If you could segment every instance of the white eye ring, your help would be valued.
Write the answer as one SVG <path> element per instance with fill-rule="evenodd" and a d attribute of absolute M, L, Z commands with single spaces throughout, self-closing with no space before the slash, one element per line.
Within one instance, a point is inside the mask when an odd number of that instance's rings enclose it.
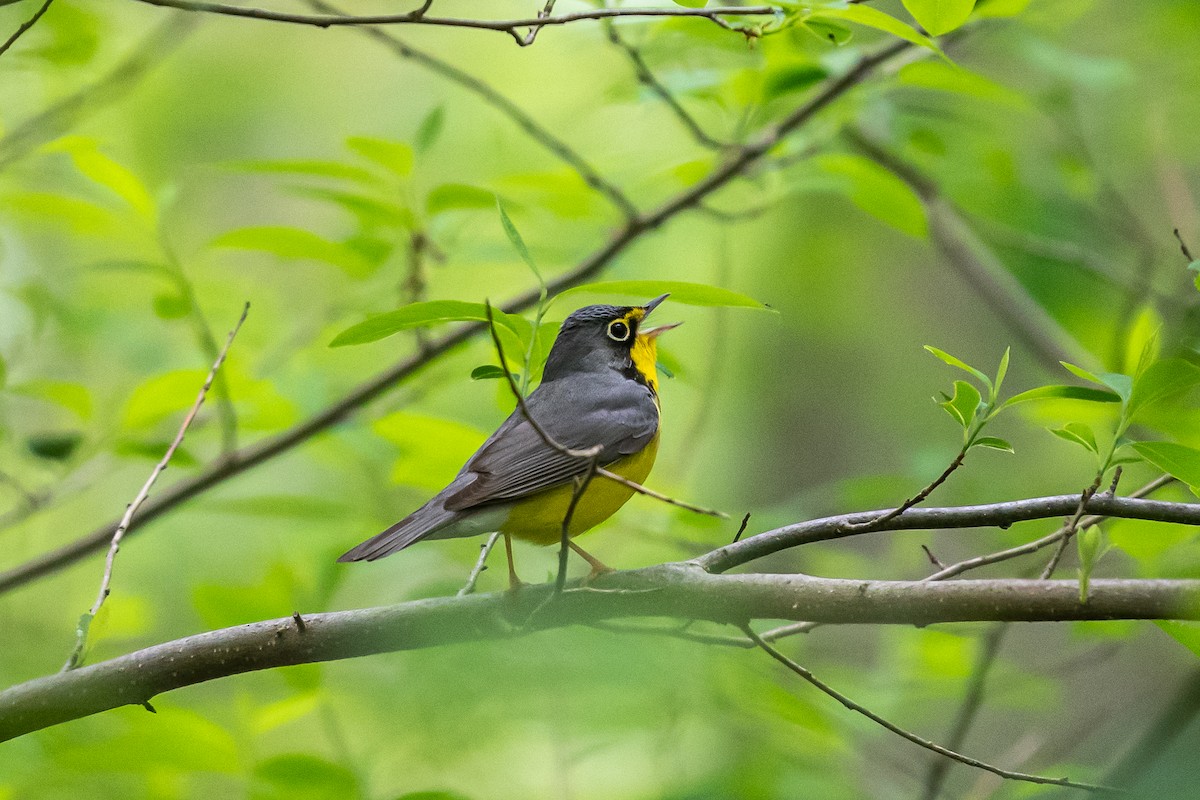
<path fill-rule="evenodd" d="M 630 326 L 624 320 L 615 320 L 610 322 L 607 328 L 607 334 L 610 339 L 619 342 L 625 342 L 630 338 L 631 332 Z"/>

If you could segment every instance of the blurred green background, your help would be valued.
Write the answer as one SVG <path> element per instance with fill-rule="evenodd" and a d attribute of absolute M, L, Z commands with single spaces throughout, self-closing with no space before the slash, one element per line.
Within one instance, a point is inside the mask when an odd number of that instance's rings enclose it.
<path fill-rule="evenodd" d="M 237 429 L 214 394 L 158 488 L 200 470 L 232 442 L 249 444 L 312 415 L 420 346 L 412 332 L 348 349 L 326 346 L 341 329 L 410 301 L 413 231 L 432 244 L 419 255 L 425 298 L 500 301 L 537 285 L 499 225 L 498 194 L 547 277 L 567 271 L 604 243 L 621 218 L 600 194 L 478 94 L 356 30 L 318 29 L 176 12 L 140 4 L 60 0 L 0 63 L 0 522 L 0 571 L 74 539 L 121 513 L 168 442 L 244 301 L 253 305 L 223 373 Z M 727 287 L 769 304 L 776 313 L 665 304 L 658 316 L 687 323 L 664 339 L 663 440 L 651 487 L 731 513 L 720 525 L 638 497 L 585 544 L 619 569 L 687 558 L 727 542 L 747 511 L 751 533 L 809 517 L 894 505 L 930 481 L 958 452 L 959 430 L 929 398 L 960 376 L 921 349 L 933 344 L 989 371 L 1012 346 L 1011 391 L 1074 380 L 1029 341 L 1049 337 L 1089 367 L 1129 371 L 1128 341 L 1161 323 L 1164 353 L 1197 360 L 1197 296 L 1171 228 L 1199 251 L 1200 6 L 1189 0 L 1000 2 L 944 44 L 953 64 L 917 47 L 820 114 L 738 181 L 625 250 L 603 278 L 685 280 Z M 582 628 L 237 677 L 160 696 L 155 716 L 131 707 L 33 734 L 0 747 L 0 798 L 402 798 L 658 798 L 918 798 L 931 756 L 852 715 L 755 652 Z M 304 446 L 215 488 L 129 538 L 117 561 L 112 595 L 90 638 L 89 662 L 216 627 L 306 612 L 382 604 L 455 592 L 479 550 L 475 539 L 426 544 L 376 564 L 334 565 L 336 555 L 412 510 L 443 484 L 512 407 L 505 386 L 468 375 L 495 356 L 477 337 Z M 1101 781 L 1196 679 L 1196 656 L 1150 623 L 1016 625 L 1004 642 L 965 752 L 1012 768 Z M 695 183 L 724 157 L 691 137 L 594 21 L 547 29 L 526 49 L 502 33 L 401 26 L 388 33 L 490 83 L 646 209 Z M 616 28 L 713 139 L 747 142 L 889 36 L 867 27 L 792 28 L 754 41 L 701 20 L 620 21 Z M 925 630 L 833 626 L 785 643 L 784 650 L 872 709 L 935 740 L 947 735 L 986 626 L 954 625 Z M 1052 403 L 996 422 L 1016 455 L 977 450 L 931 502 L 952 504 L 1081 491 L 1096 470 L 1087 454 L 1045 431 L 1070 419 L 1105 425 L 1104 412 Z M 100 556 L 0 596 L 0 683 L 6 686 L 59 669 L 101 577 Z M 1045 535 L 1053 522 L 1009 529 L 891 534 L 807 547 L 773 557 L 762 568 L 842 577 L 920 578 L 930 571 L 922 543 L 946 563 Z M 1120 522 L 1097 575 L 1200 578 L 1200 550 L 1191 531 Z M 1196 725 L 1135 769 L 1146 797 L 1194 797 Z M 1007 313 L 927 233 L 949 218 L 967 230 L 976 261 L 1018 309 Z M 946 797 L 1067 797 L 954 766 Z M 862 154 L 862 137 L 921 172 L 937 193 L 927 210 L 906 183 Z M 1200 446 L 1200 412 L 1191 402 L 1147 422 L 1157 437 Z M 442 16 L 529 16 L 533 3 L 436 0 Z M 520 545 L 516 557 L 527 581 L 550 577 L 556 553 Z M 36 9 L 25 1 L 0 7 L 0 30 L 12 31 Z M 647 299 L 576 294 L 550 309 L 553 323 L 581 303 Z M 976 575 L 1036 575 L 1040 561 L 1007 563 Z M 1158 473 L 1131 464 L 1121 486 L 1129 491 Z M 499 557 L 480 589 L 504 588 Z M 396 11 L 389 3 L 362 4 L 354 12 Z M 911 22 L 899 2 L 876 7 Z"/>

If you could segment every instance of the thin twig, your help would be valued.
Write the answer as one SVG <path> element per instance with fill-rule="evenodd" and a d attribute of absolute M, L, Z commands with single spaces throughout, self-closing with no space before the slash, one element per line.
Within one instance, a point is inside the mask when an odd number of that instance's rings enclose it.
<path fill-rule="evenodd" d="M 82 615 L 76 633 L 76 642 L 73 650 L 63 667 L 64 671 L 76 668 L 81 662 L 86 642 L 88 628 L 109 595 L 115 559 L 125 532 L 129 529 L 134 515 L 147 498 L 159 476 L 167 467 L 171 458 L 182 442 L 188 429 L 199 411 L 236 335 L 248 315 L 249 305 L 247 301 L 240 316 L 215 360 L 192 406 L 186 415 L 175 437 L 125 512 L 113 533 L 97 597 L 88 613 Z"/>
<path fill-rule="evenodd" d="M 1103 473 L 1098 473 L 1093 483 L 1081 493 L 1078 508 L 1063 528 L 1059 543 L 1052 557 L 1039 576 L 1043 580 L 1049 579 L 1056 569 L 1066 549 L 1078 528 L 1088 501 L 1094 496 L 1098 489 L 1103 477 Z"/>
<path fill-rule="evenodd" d="M 473 568 L 470 572 L 467 580 L 463 587 L 455 595 L 461 597 L 472 594 L 475 590 L 478 579 L 482 572 L 487 569 L 486 562 L 490 554 L 501 534 L 500 532 L 493 532 L 480 547 L 480 553 Z"/>
<path fill-rule="evenodd" d="M 619 17 L 643 18 L 652 17 L 684 17 L 706 19 L 723 27 L 731 28 L 723 16 L 776 16 L 777 10 L 772 6 L 760 6 L 696 8 L 673 7 L 619 8 L 599 8 L 553 16 L 501 20 L 437 17 L 414 13 L 371 15 L 314 15 L 280 12 L 267 9 L 188 0 L 138 0 L 146 4 L 188 11 L 326 28 L 340 26 L 402 25 L 406 24 L 477 29 L 501 32 L 513 36 L 519 45 L 525 44 L 519 29 L 558 26 L 580 21 Z"/>
<path fill-rule="evenodd" d="M 566 456 L 583 459 L 595 459 L 603 450 L 602 444 L 580 449 L 575 449 L 557 442 L 540 424 L 529 411 L 526 399 L 522 394 L 519 387 L 508 368 L 503 346 L 495 324 L 493 308 L 489 300 L 484 302 L 488 328 L 496 351 L 501 369 L 522 415 L 546 445 Z"/>
<path fill-rule="evenodd" d="M 751 517 L 751 513 L 747 512 L 743 517 L 732 541 L 735 543 L 739 541 L 744 533 L 748 525 L 748 523 Z"/>
<path fill-rule="evenodd" d="M 727 514 L 718 510 L 702 507 L 685 502 L 653 490 L 641 484 L 601 467 L 596 467 L 597 475 L 618 483 L 638 493 L 676 507 L 684 509 L 699 514 L 719 518 L 728 518 Z"/>
<path fill-rule="evenodd" d="M 1025 544 L 955 563 L 923 579 L 925 581 L 938 581 L 947 579 L 977 568 L 1033 553 L 1057 542 L 1066 534 L 1067 526 L 1065 525 L 1054 532 L 1031 542 Z M 1171 475 L 1162 475 L 1130 494 L 1130 498 L 1142 498 L 1175 481 Z M 1091 515 L 1078 520 L 1078 526 L 1085 528 L 1099 523 L 1108 518 L 1102 515 Z"/>
<path fill-rule="evenodd" d="M 800 677 L 850 710 L 863 715 L 877 724 L 911 742 L 938 754 L 963 764 L 992 773 L 1006 779 L 1046 785 L 1054 785 L 1081 789 L 1094 792 L 1111 792 L 1118 791 L 1110 787 L 1074 781 L 1066 778 L 1052 778 L 1004 769 L 965 755 L 935 743 L 898 726 L 861 705 L 817 678 L 813 673 L 774 648 L 758 636 L 747 623 L 742 629 L 759 648 Z"/>
<path fill-rule="evenodd" d="M 522 46 L 529 46 L 533 44 L 538 34 L 542 29 L 543 26 L 536 26 L 531 28 L 523 38 L 518 39 L 518 44 Z M 555 4 L 555 0 L 547 0 L 542 10 L 538 12 L 538 18 L 543 19 L 551 16 Z"/>
<path fill-rule="evenodd" d="M 965 446 L 939 476 L 915 495 L 905 501 L 899 506 L 889 511 L 877 518 L 851 527 L 851 529 L 864 532 L 885 525 L 928 498 L 931 494 L 947 480 L 949 476 L 961 466 L 967 453 Z"/>
<path fill-rule="evenodd" d="M 2 44 L 0 44 L 0 55 L 2 55 L 15 44 L 17 40 L 35 25 L 47 11 L 53 2 L 53 0 L 46 0 L 30 19 L 20 25 L 16 31 Z"/>
<path fill-rule="evenodd" d="M 1007 624 L 1002 623 L 993 627 L 982 637 L 979 654 L 974 665 L 966 692 L 957 714 L 946 745 L 950 750 L 957 750 L 964 744 L 967 734 L 975 721 L 982 703 L 986 679 L 996 659 L 1008 628 Z M 949 760 L 939 758 L 931 761 L 925 780 L 923 800 L 935 800 L 940 793 L 951 764 Z"/>
<path fill-rule="evenodd" d="M 570 543 L 570 525 L 580 500 L 597 471 L 597 454 L 590 459 L 587 470 L 581 475 L 574 477 L 575 484 L 571 499 L 566 510 L 561 526 L 560 547 L 558 557 L 558 566 L 553 597 L 561 595 L 565 586 Z"/>
<path fill-rule="evenodd" d="M 1173 233 L 1179 244 L 1183 256 L 1190 262 L 1195 260 L 1188 246 L 1184 240 L 1178 228 L 1174 228 Z"/>
<path fill-rule="evenodd" d="M 649 68 L 638 48 L 628 43 L 618 32 L 615 26 L 610 19 L 604 21 L 603 26 L 609 41 L 623 51 L 631 62 L 639 82 L 662 100 L 683 126 L 700 145 L 711 149 L 719 150 L 730 146 L 709 136 L 672 93 L 660 82 Z"/>

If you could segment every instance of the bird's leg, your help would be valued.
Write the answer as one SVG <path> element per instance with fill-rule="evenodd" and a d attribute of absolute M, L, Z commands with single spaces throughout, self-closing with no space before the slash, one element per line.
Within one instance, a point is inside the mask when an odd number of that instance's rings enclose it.
<path fill-rule="evenodd" d="M 510 591 L 514 591 L 525 585 L 517 575 L 515 571 L 513 556 L 511 537 L 508 533 L 503 533 L 508 567 L 509 585 Z"/>
<path fill-rule="evenodd" d="M 588 562 L 591 568 L 589 575 L 584 579 L 583 583 L 589 583 L 601 575 L 610 572 L 615 571 L 603 563 L 576 544 L 573 540 L 568 540 L 568 544 L 570 548 Z"/>

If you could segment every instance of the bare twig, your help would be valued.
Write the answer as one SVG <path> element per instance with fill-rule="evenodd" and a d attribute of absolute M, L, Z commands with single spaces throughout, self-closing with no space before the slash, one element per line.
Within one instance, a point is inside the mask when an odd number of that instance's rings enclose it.
<path fill-rule="evenodd" d="M 1064 526 L 1055 552 L 1041 573 L 1040 578 L 1044 580 L 1050 578 L 1056 569 L 1068 545 L 1078 529 L 1088 501 L 1097 491 L 1102 480 L 1102 474 L 1098 473 L 1093 483 L 1081 493 L 1079 504 L 1074 514 L 1069 518 Z"/>
<path fill-rule="evenodd" d="M 949 476 L 961 466 L 967 453 L 968 448 L 964 447 L 940 475 L 915 495 L 905 501 L 899 506 L 887 512 L 876 519 L 854 526 L 861 531 L 865 532 L 877 526 L 885 525 L 928 498 Z"/>
<path fill-rule="evenodd" d="M 191 407 L 185 417 L 176 435 L 164 454 L 126 510 L 112 535 L 98 594 L 89 612 L 81 616 L 77 629 L 75 646 L 63 668 L 64 672 L 78 667 L 82 660 L 89 625 L 98 613 L 109 595 L 115 559 L 124 535 L 131 525 L 134 515 L 147 498 L 159 476 L 167 467 L 176 450 L 182 442 L 190 425 L 199 411 L 237 333 L 245 320 L 249 310 L 249 303 L 246 303 L 240 316 L 215 360 Z"/>
<path fill-rule="evenodd" d="M 536 26 L 531 28 L 523 38 L 518 39 L 518 44 L 522 46 L 528 46 L 533 44 L 538 34 L 542 29 L 543 26 Z M 551 16 L 556 0 L 546 0 L 544 7 L 538 13 L 538 18 L 543 19 Z"/>
<path fill-rule="evenodd" d="M 1190 262 L 1195 260 L 1188 246 L 1184 240 L 1178 228 L 1174 228 L 1173 233 L 1179 244 L 1183 256 Z"/>
<path fill-rule="evenodd" d="M 14 45 L 16 41 L 36 24 L 46 12 L 54 1 L 52 0 L 45 0 L 39 8 L 30 19 L 20 25 L 16 31 L 2 44 L 0 44 L 0 55 L 2 55 Z"/>
<path fill-rule="evenodd" d="M 657 7 L 635 8 L 601 8 L 558 15 L 539 16 L 528 18 L 501 20 L 437 17 L 415 13 L 372 15 L 314 15 L 279 12 L 266 9 L 187 0 L 138 0 L 150 5 L 204 13 L 326 28 L 338 26 L 415 25 L 450 27 L 496 31 L 511 35 L 520 46 L 526 43 L 519 29 L 564 25 L 580 21 L 619 17 L 684 17 L 705 19 L 727 28 L 731 25 L 722 17 L 731 16 L 776 16 L 777 10 L 770 6 L 716 6 L 709 8 Z"/>
<path fill-rule="evenodd" d="M 661 99 L 683 126 L 700 145 L 709 148 L 719 150 L 729 146 L 709 136 L 672 93 L 660 82 L 649 68 L 638 48 L 628 43 L 619 33 L 611 20 L 604 20 L 603 25 L 609 41 L 623 51 L 631 62 L 639 82 Z"/>
<path fill-rule="evenodd" d="M 921 737 L 893 723 L 851 699 L 819 679 L 810 671 L 774 648 L 755 633 L 747 623 L 743 628 L 748 637 L 761 649 L 778 662 L 824 693 L 836 700 L 846 708 L 862 715 L 888 730 L 913 743 L 954 761 L 995 774 L 1005 779 L 1047 785 L 1056 785 L 1096 792 L 1116 791 L 1109 787 L 1074 781 L 1064 778 L 1052 778 L 1004 769 L 965 755 Z"/>
<path fill-rule="evenodd" d="M 1064 525 L 1053 533 L 1022 545 L 955 563 L 925 578 L 924 581 L 936 581 L 950 578 L 980 567 L 1009 560 L 1021 556 L 1031 554 L 1061 540 L 1066 534 L 1068 525 Z M 1130 494 L 1130 498 L 1142 498 L 1175 481 L 1171 475 L 1162 475 Z M 1080 519 L 1076 526 L 1085 528 L 1099 523 L 1107 518 L 1103 515 L 1092 515 Z"/>
<path fill-rule="evenodd" d="M 996 659 L 1008 626 L 1002 623 L 991 628 L 982 638 L 979 651 L 966 692 L 955 719 L 946 746 L 953 751 L 961 748 L 981 706 L 987 677 Z M 931 761 L 925 780 L 922 800 L 935 800 L 940 793 L 951 764 L 949 760 L 939 758 Z"/>
<path fill-rule="evenodd" d="M 936 556 L 929 547 L 927 544 L 921 544 L 921 547 L 930 563 L 934 566 L 940 569 L 945 568 L 945 566 Z"/>
<path fill-rule="evenodd" d="M 627 487 L 638 493 L 676 507 L 684 509 L 699 514 L 719 518 L 728 518 L 727 514 L 718 510 L 706 508 L 688 503 L 658 492 L 636 482 L 601 467 L 596 467 L 596 474 Z"/>
<path fill-rule="evenodd" d="M 479 576 L 487 569 L 486 562 L 490 554 L 501 534 L 500 532 L 493 532 L 480 547 L 480 553 L 473 568 L 470 572 L 467 580 L 463 587 L 455 594 L 458 598 L 474 593 Z"/>
<path fill-rule="evenodd" d="M 751 517 L 751 513 L 747 512 L 743 517 L 732 541 L 735 543 L 739 541 L 744 533 L 748 525 L 748 523 Z"/>

